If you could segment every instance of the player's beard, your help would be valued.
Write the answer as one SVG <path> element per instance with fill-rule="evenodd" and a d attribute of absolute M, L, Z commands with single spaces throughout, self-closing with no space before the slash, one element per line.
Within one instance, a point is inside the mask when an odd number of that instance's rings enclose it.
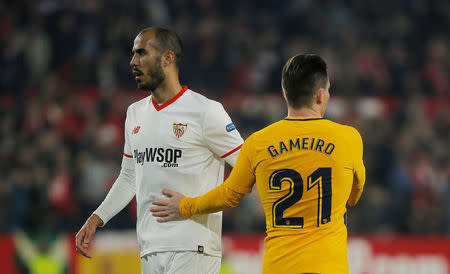
<path fill-rule="evenodd" d="M 158 61 L 157 59 L 157 64 L 155 69 L 149 69 L 146 73 L 146 74 L 150 79 L 146 82 L 138 82 L 138 85 L 139 89 L 147 91 L 153 91 L 160 86 L 163 81 L 165 80 L 165 76 L 161 63 L 161 59 L 160 57 Z"/>

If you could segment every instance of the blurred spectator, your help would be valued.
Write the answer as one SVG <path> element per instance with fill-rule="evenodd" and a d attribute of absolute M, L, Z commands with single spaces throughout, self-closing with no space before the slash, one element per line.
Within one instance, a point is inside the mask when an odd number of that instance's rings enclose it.
<path fill-rule="evenodd" d="M 69 273 L 69 269 L 68 265 L 69 257 L 67 243 L 61 235 L 53 235 L 50 233 L 46 233 L 42 232 L 33 234 L 34 237 L 30 237 L 23 232 L 20 231 L 15 234 L 15 241 L 17 248 L 17 256 L 16 263 L 22 274 L 23 273 L 38 274 L 42 273 L 55 274 L 60 274 Z"/>

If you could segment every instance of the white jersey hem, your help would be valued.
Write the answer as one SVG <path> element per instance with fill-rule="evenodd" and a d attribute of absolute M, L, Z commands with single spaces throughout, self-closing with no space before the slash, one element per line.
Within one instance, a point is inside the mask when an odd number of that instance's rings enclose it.
<path fill-rule="evenodd" d="M 178 252 L 189 251 L 198 252 L 198 250 L 194 249 L 190 249 L 178 247 L 179 248 L 175 247 L 171 248 L 153 248 L 144 250 L 140 252 L 140 256 L 141 258 L 147 255 L 152 253 L 165 252 Z M 210 256 L 219 257 L 221 258 L 222 256 L 222 252 L 212 252 L 206 249 L 203 253 Z"/>

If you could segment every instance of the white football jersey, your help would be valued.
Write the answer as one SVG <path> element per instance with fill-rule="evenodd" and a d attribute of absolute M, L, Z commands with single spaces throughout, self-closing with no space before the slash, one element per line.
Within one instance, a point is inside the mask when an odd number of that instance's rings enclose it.
<path fill-rule="evenodd" d="M 221 256 L 221 239 L 222 213 L 196 216 L 186 220 L 164 223 L 158 223 L 149 210 L 154 199 L 166 198 L 161 192 L 164 187 L 192 197 L 201 195 L 223 183 L 225 160 L 233 167 L 243 141 L 228 115 L 221 104 L 184 87 L 175 97 L 160 106 L 149 96 L 129 106 L 125 126 L 125 141 L 122 168 L 135 170 L 137 209 L 137 233 L 141 256 L 154 252 L 171 251 L 197 251 L 216 256 Z"/>

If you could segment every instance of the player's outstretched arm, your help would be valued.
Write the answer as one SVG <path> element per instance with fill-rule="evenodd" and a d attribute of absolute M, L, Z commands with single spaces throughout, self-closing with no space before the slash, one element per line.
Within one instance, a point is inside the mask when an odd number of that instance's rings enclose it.
<path fill-rule="evenodd" d="M 88 249 L 89 245 L 95 234 L 97 227 L 102 226 L 103 222 L 101 218 L 95 214 L 94 214 L 89 217 L 85 223 L 76 235 L 76 251 L 84 256 L 88 258 L 92 258 L 92 256 L 88 253 Z"/>
<path fill-rule="evenodd" d="M 193 198 L 184 197 L 182 194 L 169 190 L 164 189 L 163 194 L 169 197 L 169 200 L 159 199 L 152 202 L 157 207 L 151 207 L 150 210 L 157 219 L 158 222 L 164 222 L 188 218 L 193 215 L 206 214 L 222 211 L 228 208 L 235 207 L 238 205 L 245 195 L 251 192 L 255 181 L 254 171 L 249 156 L 249 152 L 254 151 L 249 143 L 250 136 L 244 143 L 235 165 L 228 179 L 222 184 L 201 196 Z"/>
<path fill-rule="evenodd" d="M 228 208 L 235 207 L 240 203 L 245 194 L 234 191 L 227 187 L 227 181 L 221 185 L 201 196 L 193 198 L 185 197 L 181 194 L 177 192 L 165 189 L 163 189 L 163 194 L 171 198 L 169 199 L 164 199 L 154 200 L 152 203 L 157 207 L 151 207 L 150 210 L 155 217 L 160 217 L 156 220 L 159 222 L 167 222 L 191 217 L 192 215 L 207 214 L 222 211 Z"/>

